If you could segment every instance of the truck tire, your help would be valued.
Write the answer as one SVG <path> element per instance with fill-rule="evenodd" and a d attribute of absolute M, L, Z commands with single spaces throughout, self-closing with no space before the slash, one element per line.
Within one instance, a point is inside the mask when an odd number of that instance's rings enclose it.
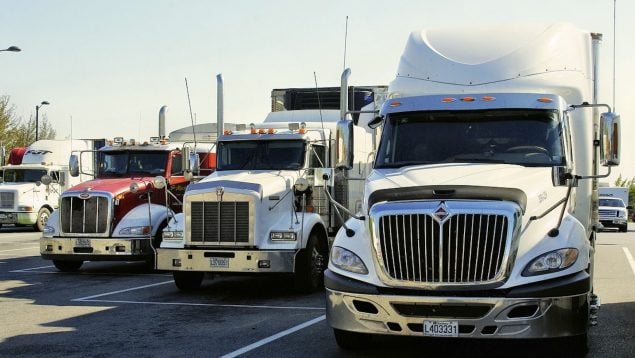
<path fill-rule="evenodd" d="M 619 227 L 619 232 L 627 232 L 628 230 L 628 226 L 627 224 Z"/>
<path fill-rule="evenodd" d="M 173 276 L 176 286 L 182 291 L 190 291 L 199 289 L 201 284 L 204 277 L 204 272 L 175 271 L 173 271 Z"/>
<path fill-rule="evenodd" d="M 312 232 L 308 240 L 306 249 L 300 251 L 296 257 L 294 283 L 296 290 L 305 293 L 310 293 L 316 291 L 324 286 L 324 272 L 328 265 L 328 245 L 325 239 L 315 232 Z"/>
<path fill-rule="evenodd" d="M 346 331 L 337 329 L 333 329 L 335 339 L 339 347 L 345 350 L 351 350 L 367 348 L 369 346 L 372 336 L 368 334 L 355 332 Z"/>
<path fill-rule="evenodd" d="M 45 207 L 42 207 L 39 211 L 37 215 L 36 221 L 33 225 L 34 229 L 37 231 L 42 232 L 48 220 L 51 213 L 49 209 Z"/>
<path fill-rule="evenodd" d="M 57 260 L 53 260 L 53 263 L 58 270 L 64 272 L 75 272 L 79 270 L 83 263 L 83 261 L 77 261 Z"/>

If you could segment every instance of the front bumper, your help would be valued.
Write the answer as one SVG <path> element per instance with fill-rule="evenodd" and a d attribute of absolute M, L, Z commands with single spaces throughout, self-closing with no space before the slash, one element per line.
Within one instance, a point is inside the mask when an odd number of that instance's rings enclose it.
<path fill-rule="evenodd" d="M 436 321 L 457 321 L 459 328 L 459 338 L 511 339 L 528 339 L 572 336 L 584 334 L 588 329 L 590 279 L 586 273 L 577 274 L 562 280 L 560 286 L 556 280 L 546 283 L 542 288 L 536 284 L 500 292 L 498 296 L 482 294 L 465 294 L 455 290 L 452 295 L 442 295 L 429 291 L 406 294 L 407 291 L 380 292 L 380 288 L 362 282 L 349 279 L 327 270 L 325 274 L 325 281 L 327 301 L 327 320 L 334 329 L 372 334 L 423 336 L 423 320 Z"/>
<path fill-rule="evenodd" d="M 198 249 L 175 249 L 161 248 L 157 250 L 157 261 L 156 268 L 160 270 L 177 271 L 187 271 L 241 273 L 293 273 L 295 260 L 296 250 L 220 250 Z"/>
<path fill-rule="evenodd" d="M 37 213 L 33 212 L 0 212 L 0 224 L 10 224 L 31 225 L 37 222 Z"/>
<path fill-rule="evenodd" d="M 612 219 L 600 219 L 600 223 L 605 227 L 623 227 L 623 226 L 627 225 L 627 219 L 625 218 L 614 218 Z"/>
<path fill-rule="evenodd" d="M 154 251 L 151 244 L 151 238 L 147 237 L 143 238 L 94 238 L 90 237 L 74 238 L 54 238 L 42 237 L 40 240 L 40 251 L 42 258 L 52 260 L 79 260 L 102 261 L 142 261 L 154 258 Z"/>

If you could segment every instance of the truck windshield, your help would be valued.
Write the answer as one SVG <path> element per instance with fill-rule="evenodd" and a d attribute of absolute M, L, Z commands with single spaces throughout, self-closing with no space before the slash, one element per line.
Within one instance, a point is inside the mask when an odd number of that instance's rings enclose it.
<path fill-rule="evenodd" d="M 555 166 L 564 164 L 562 145 L 563 139 L 561 123 L 555 110 L 517 110 L 450 111 L 436 112 L 411 112 L 392 114 L 386 118 L 381 142 L 375 165 L 376 168 L 385 168 L 442 163 L 502 163 L 529 166 Z"/>
<path fill-rule="evenodd" d="M 217 170 L 297 170 L 303 167 L 304 162 L 305 142 L 300 140 L 264 140 L 260 141 L 235 141 L 219 142 L 217 150 Z"/>
<path fill-rule="evenodd" d="M 602 207 L 617 207 L 624 208 L 625 206 L 624 202 L 620 199 L 612 198 L 599 198 L 599 206 Z"/>
<path fill-rule="evenodd" d="M 43 169 L 4 169 L 4 181 L 7 182 L 17 183 L 28 182 L 35 182 L 40 181 L 43 175 L 47 174 L 47 171 Z"/>
<path fill-rule="evenodd" d="M 99 163 L 99 176 L 121 176 L 139 174 L 145 174 L 153 176 L 160 175 L 165 175 L 165 171 L 168 157 L 168 153 L 163 151 L 158 152 L 146 151 L 113 151 L 109 152 L 101 152 Z"/>

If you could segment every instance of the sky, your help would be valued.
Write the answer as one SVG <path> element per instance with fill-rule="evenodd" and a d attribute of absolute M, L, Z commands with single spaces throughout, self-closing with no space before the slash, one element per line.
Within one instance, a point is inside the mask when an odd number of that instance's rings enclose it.
<path fill-rule="evenodd" d="M 35 116 L 35 106 L 45 100 L 51 103 L 39 109 L 57 132 L 57 138 L 112 138 L 118 136 L 142 140 L 158 134 L 158 113 L 161 106 L 168 105 L 166 129 L 170 131 L 191 125 L 185 79 L 188 83 L 192 111 L 197 123 L 216 122 L 216 74 L 222 73 L 224 80 L 224 104 L 225 122 L 238 123 L 261 122 L 270 110 L 270 93 L 272 88 L 315 87 L 314 72 L 319 86 L 338 86 L 343 67 L 351 67 L 350 85 L 387 85 L 395 76 L 400 55 L 410 32 L 421 28 L 527 22 L 570 22 L 582 29 L 602 33 L 600 101 L 615 107 L 622 119 L 622 163 L 611 176 L 635 177 L 634 134 L 635 101 L 631 98 L 635 72 L 629 60 L 635 58 L 632 39 L 635 34 L 635 2 L 628 0 L 449 0 L 442 1 L 418 0 L 407 1 L 343 0 L 304 1 L 300 0 L 242 0 L 224 1 L 202 0 L 0 0 L 0 49 L 18 45 L 22 52 L 0 52 L 0 95 L 8 95 L 17 115 L 25 120 Z M 345 56 L 344 32 L 348 33 Z M 614 33 L 614 6 L 616 10 Z"/>

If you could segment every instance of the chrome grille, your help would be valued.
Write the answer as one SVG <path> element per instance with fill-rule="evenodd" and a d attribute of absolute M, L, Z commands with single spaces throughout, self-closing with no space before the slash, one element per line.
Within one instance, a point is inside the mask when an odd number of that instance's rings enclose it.
<path fill-rule="evenodd" d="M 104 196 L 92 196 L 86 199 L 73 196 L 66 196 L 61 199 L 60 211 L 61 227 L 62 232 L 71 234 L 102 233 L 108 233 L 109 202 L 109 198 Z"/>
<path fill-rule="evenodd" d="M 456 214 L 440 223 L 427 214 L 383 215 L 379 221 L 379 238 L 382 255 L 381 259 L 386 272 L 392 279 L 403 281 L 425 283 L 441 283 L 454 284 L 487 282 L 495 279 L 502 268 L 509 224 L 506 216 L 489 214 Z"/>
<path fill-rule="evenodd" d="M 214 243 L 249 243 L 249 202 L 245 201 L 193 201 L 191 204 L 191 242 Z"/>
<path fill-rule="evenodd" d="M 618 216 L 618 212 L 615 210 L 600 209 L 599 211 L 598 209 L 598 213 L 601 218 L 613 218 Z"/>
<path fill-rule="evenodd" d="M 5 209 L 14 209 L 15 192 L 0 192 L 0 208 Z"/>

